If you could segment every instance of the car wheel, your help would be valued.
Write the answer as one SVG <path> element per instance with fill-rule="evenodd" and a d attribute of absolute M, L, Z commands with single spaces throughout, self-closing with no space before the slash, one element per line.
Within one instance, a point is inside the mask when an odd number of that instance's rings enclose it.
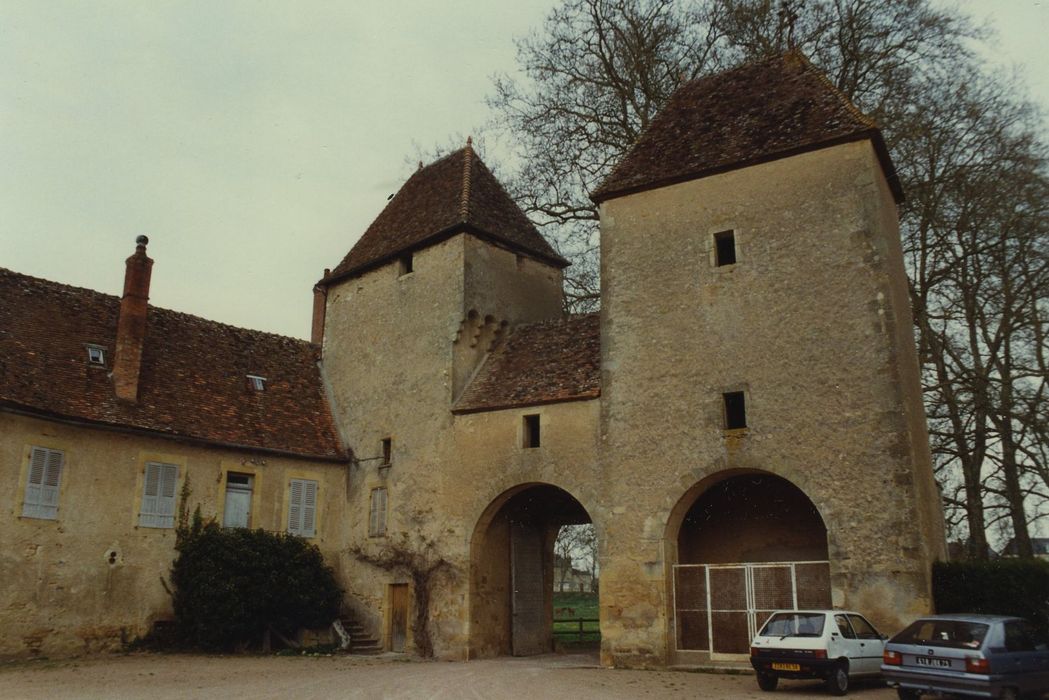
<path fill-rule="evenodd" d="M 918 690 L 902 688 L 897 688 L 898 700 L 919 700 L 921 694 Z"/>
<path fill-rule="evenodd" d="M 826 685 L 828 690 L 832 695 L 839 696 L 843 696 L 848 692 L 849 682 L 848 669 L 846 664 L 843 663 L 836 666 L 826 680 Z"/>
<path fill-rule="evenodd" d="M 777 688 L 778 682 L 778 675 L 770 674 L 757 673 L 757 682 L 761 690 L 766 691 L 773 691 Z"/>
<path fill-rule="evenodd" d="M 1019 696 L 1016 689 L 1012 688 L 1003 688 L 998 697 L 1001 700 L 1016 700 Z"/>

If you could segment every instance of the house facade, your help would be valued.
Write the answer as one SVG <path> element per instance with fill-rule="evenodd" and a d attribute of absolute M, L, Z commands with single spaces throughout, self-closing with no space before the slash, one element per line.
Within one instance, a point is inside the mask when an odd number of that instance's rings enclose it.
<path fill-rule="evenodd" d="M 860 609 L 889 630 L 931 608 L 930 563 L 945 556 L 942 515 L 931 467 L 896 212 L 901 192 L 879 132 L 803 58 L 793 53 L 695 81 L 681 88 L 599 189 L 602 282 L 600 314 L 562 315 L 562 259 L 516 206 L 469 145 L 413 174 L 348 254 L 315 286 L 313 343 L 246 331 L 146 306 L 141 283 L 145 245 L 130 258 L 124 300 L 4 272 L 0 340 L 9 360 L 0 367 L 0 476 L 10 521 L 0 545 L 5 567 L 27 575 L 4 583 L 0 654 L 90 648 L 135 635 L 170 611 L 160 582 L 173 556 L 168 511 L 187 474 L 192 502 L 229 525 L 289 529 L 314 538 L 338 571 L 348 609 L 393 647 L 410 575 L 366 563 L 400 547 L 442 567 L 428 584 L 430 631 L 437 656 L 458 659 L 544 652 L 552 647 L 553 540 L 562 525 L 592 523 L 599 539 L 602 663 L 620 666 L 662 666 L 746 655 L 750 637 L 771 609 L 832 605 Z M 113 346 L 113 365 L 94 366 L 91 353 Z M 127 383 L 140 347 L 135 394 Z"/>

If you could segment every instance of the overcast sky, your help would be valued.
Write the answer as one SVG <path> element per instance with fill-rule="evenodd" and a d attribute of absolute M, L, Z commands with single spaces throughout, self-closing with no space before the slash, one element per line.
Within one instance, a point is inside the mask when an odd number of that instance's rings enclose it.
<path fill-rule="evenodd" d="M 0 0 L 0 267 L 115 294 L 122 290 L 123 260 L 132 252 L 136 235 L 148 234 L 154 266 L 150 303 L 241 326 L 308 338 L 312 287 L 324 268 L 335 266 L 398 187 L 416 153 L 472 131 L 489 117 L 484 102 L 493 72 L 514 70 L 514 39 L 538 29 L 554 0 L 487 2 L 369 0 L 277 2 L 233 0 L 123 2 L 36 0 Z M 1049 30 L 1049 0 L 968 0 L 960 4 L 997 25 L 1001 35 L 991 59 L 1007 65 L 1024 65 L 1033 96 L 1049 109 L 1049 69 L 1042 53 Z"/>

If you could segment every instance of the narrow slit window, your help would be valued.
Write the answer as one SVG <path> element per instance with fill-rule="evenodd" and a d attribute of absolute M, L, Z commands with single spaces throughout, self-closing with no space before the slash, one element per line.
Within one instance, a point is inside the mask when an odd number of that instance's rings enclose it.
<path fill-rule="evenodd" d="M 732 430 L 746 428 L 747 424 L 744 392 L 731 392 L 723 394 L 725 429 Z"/>
<path fill-rule="evenodd" d="M 716 266 L 724 266 L 736 264 L 736 248 L 734 231 L 730 230 L 714 234 L 715 250 L 715 262 Z"/>
<path fill-rule="evenodd" d="M 389 466 L 392 462 L 392 438 L 384 438 L 381 442 L 382 466 Z"/>
<path fill-rule="evenodd" d="M 540 416 L 537 414 L 523 416 L 523 447 L 528 448 L 539 448 L 541 443 L 540 422 Z"/>
<path fill-rule="evenodd" d="M 414 272 L 414 261 L 412 253 L 408 253 L 401 256 L 399 260 L 399 274 L 402 276 Z"/>

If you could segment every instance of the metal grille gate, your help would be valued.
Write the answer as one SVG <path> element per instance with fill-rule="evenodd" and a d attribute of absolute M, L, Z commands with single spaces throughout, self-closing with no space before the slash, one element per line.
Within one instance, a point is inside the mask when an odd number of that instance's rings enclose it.
<path fill-rule="evenodd" d="M 708 651 L 713 658 L 748 654 L 751 640 L 773 611 L 781 609 L 831 608 L 829 561 L 793 562 L 675 565 L 673 582 L 676 648 L 680 650 Z"/>

